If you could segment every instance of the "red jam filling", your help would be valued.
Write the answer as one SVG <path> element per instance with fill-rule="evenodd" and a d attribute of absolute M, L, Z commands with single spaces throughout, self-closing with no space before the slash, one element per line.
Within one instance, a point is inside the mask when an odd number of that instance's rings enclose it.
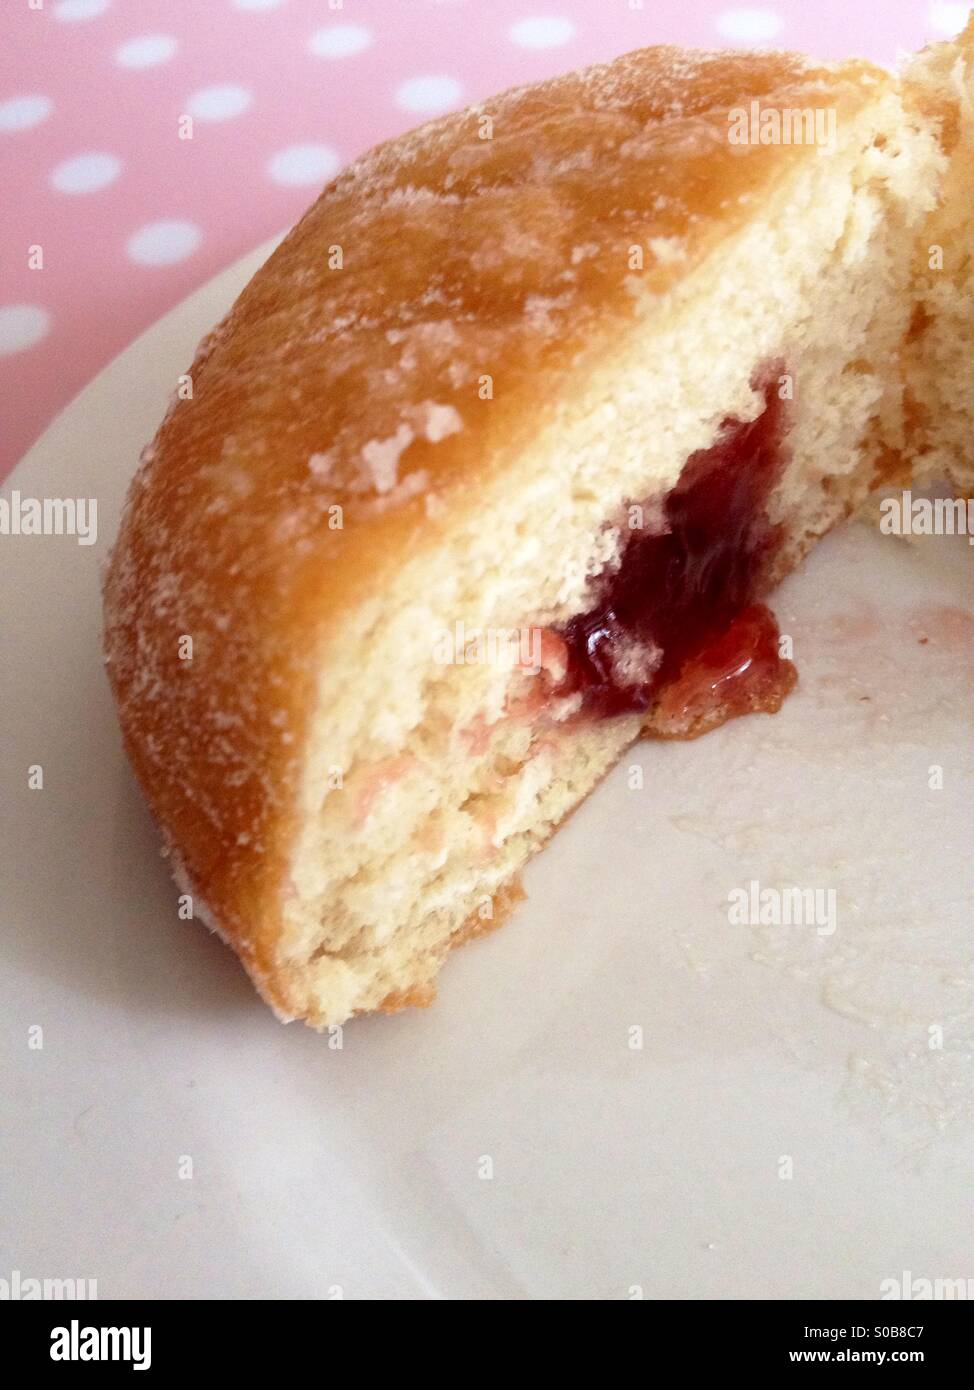
<path fill-rule="evenodd" d="M 766 502 L 783 469 L 784 406 L 778 394 L 778 364 L 754 380 L 765 396 L 765 409 L 751 422 L 726 418 L 713 446 L 690 455 L 677 484 L 654 508 L 643 508 L 644 528 L 632 532 L 617 568 L 597 581 L 598 603 L 560 629 L 568 650 L 568 670 L 557 690 L 558 696 L 581 692 L 583 717 L 608 717 L 654 710 L 659 733 L 701 732 L 732 715 L 754 709 L 776 709 L 796 679 L 793 665 L 778 656 L 778 629 L 771 612 L 754 601 L 780 536 L 767 519 Z"/>

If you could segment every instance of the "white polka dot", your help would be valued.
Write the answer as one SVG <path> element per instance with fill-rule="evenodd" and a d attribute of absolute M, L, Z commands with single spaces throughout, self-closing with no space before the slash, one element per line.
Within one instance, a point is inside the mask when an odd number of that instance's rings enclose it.
<path fill-rule="evenodd" d="M 160 266 L 173 264 L 190 256 L 199 246 L 202 234 L 196 224 L 181 220 L 166 220 L 148 224 L 138 229 L 130 238 L 127 245 L 127 252 L 131 260 L 146 266 Z"/>
<path fill-rule="evenodd" d="M 220 121 L 233 118 L 243 113 L 251 105 L 252 95 L 247 89 L 233 85 L 220 85 L 198 90 L 188 99 L 186 110 L 193 118 L 205 121 Z"/>
<path fill-rule="evenodd" d="M 60 0 L 55 6 L 53 13 L 55 19 L 65 22 L 82 21 L 97 17 L 102 14 L 109 8 L 110 0 Z"/>
<path fill-rule="evenodd" d="M 726 38 L 738 43 L 762 43 L 775 37 L 784 28 L 784 22 L 781 16 L 767 9 L 746 8 L 728 10 L 717 17 L 716 26 L 719 32 Z"/>
<path fill-rule="evenodd" d="M 158 65 L 169 61 L 174 55 L 177 49 L 177 41 L 173 36 L 154 34 L 140 36 L 127 41 L 118 47 L 115 54 L 116 62 L 125 67 L 140 69 Z"/>
<path fill-rule="evenodd" d="M 25 304 L 0 306 L 0 356 L 11 355 L 32 347 L 47 334 L 50 324 L 50 318 L 47 311 L 37 306 Z"/>
<path fill-rule="evenodd" d="M 100 152 L 88 152 L 65 161 L 55 167 L 50 176 L 50 182 L 57 191 L 70 194 L 81 194 L 95 192 L 114 182 L 121 170 L 121 163 L 114 155 Z"/>
<path fill-rule="evenodd" d="M 509 32 L 510 39 L 517 45 L 528 48 L 543 48 L 561 45 L 570 41 L 575 35 L 575 26 L 571 19 L 554 16 L 539 16 L 526 18 L 514 23 Z"/>
<path fill-rule="evenodd" d="M 41 95 L 29 95 L 8 100 L 0 104 L 0 131 L 13 131 L 31 128 L 46 119 L 52 108 L 51 100 Z"/>
<path fill-rule="evenodd" d="M 268 173 L 273 181 L 285 185 L 323 184 L 335 174 L 340 166 L 341 160 L 334 150 L 326 146 L 308 143 L 292 145 L 277 152 L 268 163 Z"/>
<path fill-rule="evenodd" d="M 461 85 L 456 79 L 446 76 L 429 75 L 406 80 L 396 88 L 395 99 L 397 104 L 407 110 L 419 112 L 438 112 L 445 111 L 457 102 L 461 94 Z"/>
<path fill-rule="evenodd" d="M 372 40 L 372 35 L 366 27 L 354 25 L 339 25 L 319 30 L 313 34 L 308 43 L 309 50 L 315 55 L 320 57 L 339 58 L 354 55 L 368 47 Z"/>
<path fill-rule="evenodd" d="M 970 9 L 967 4 L 959 3 L 932 3 L 929 7 L 929 22 L 934 29 L 943 34 L 953 36 L 960 32 L 966 25 Z"/>

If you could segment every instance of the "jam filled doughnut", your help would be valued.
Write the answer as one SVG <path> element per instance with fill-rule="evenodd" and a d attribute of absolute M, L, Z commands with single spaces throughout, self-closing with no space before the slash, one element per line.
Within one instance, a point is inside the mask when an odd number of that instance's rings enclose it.
<path fill-rule="evenodd" d="M 105 583 L 106 657 L 127 750 L 197 914 L 228 940 L 278 1015 L 325 1027 L 362 1012 L 427 1002 L 451 945 L 491 927 L 515 903 L 521 867 L 636 738 L 695 736 L 732 715 L 775 710 L 796 680 L 767 603 L 776 581 L 880 484 L 953 463 L 960 446 L 943 425 L 945 382 L 925 375 L 959 331 L 950 292 L 925 269 L 926 238 L 960 235 L 946 195 L 967 189 L 964 134 L 968 37 L 919 58 L 904 80 L 860 62 L 818 66 L 796 55 L 651 49 L 501 96 L 376 148 L 335 179 L 251 282 L 192 363 L 193 398 L 174 401 L 134 479 Z"/>

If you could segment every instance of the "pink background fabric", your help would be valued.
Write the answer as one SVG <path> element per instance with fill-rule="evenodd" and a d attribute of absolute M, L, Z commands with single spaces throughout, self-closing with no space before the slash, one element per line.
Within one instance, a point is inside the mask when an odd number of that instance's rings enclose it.
<path fill-rule="evenodd" d="M 707 47 L 774 45 L 829 58 L 858 54 L 888 65 L 926 41 L 957 32 L 966 18 L 966 5 L 907 0 L 757 0 L 742 6 L 726 0 L 4 0 L 0 17 L 0 477 L 4 476 L 51 420 L 101 368 L 159 316 L 232 261 L 298 217 L 336 170 L 368 147 L 432 117 L 504 89 L 656 42 Z M 193 139 L 179 139 L 180 118 L 193 115 Z M 30 268 L 31 248 L 40 247 L 42 266 Z"/>

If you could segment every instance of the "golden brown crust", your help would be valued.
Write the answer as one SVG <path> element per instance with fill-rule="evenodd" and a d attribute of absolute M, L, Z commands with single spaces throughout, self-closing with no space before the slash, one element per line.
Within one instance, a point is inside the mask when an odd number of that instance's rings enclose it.
<path fill-rule="evenodd" d="M 858 108 L 892 79 L 865 64 L 815 68 L 793 54 L 695 54 L 661 47 L 511 93 L 379 147 L 336 178 L 246 289 L 223 324 L 201 346 L 191 370 L 193 397 L 173 404 L 134 481 L 105 584 L 106 652 L 126 746 L 152 808 L 194 888 L 271 1003 L 288 1013 L 291 1003 L 274 958 L 295 819 L 295 797 L 317 666 L 347 612 L 390 580 L 395 566 L 418 548 L 432 548 L 454 511 L 477 505 L 471 488 L 507 465 L 588 360 L 595 361 L 634 312 L 628 251 L 635 243 L 647 253 L 643 284 L 661 294 L 743 221 L 811 147 L 731 146 L 727 110 L 755 98 L 779 105 Z M 478 393 L 485 374 L 495 382 L 489 406 Z M 342 507 L 342 529 L 329 529 L 334 506 Z"/>

